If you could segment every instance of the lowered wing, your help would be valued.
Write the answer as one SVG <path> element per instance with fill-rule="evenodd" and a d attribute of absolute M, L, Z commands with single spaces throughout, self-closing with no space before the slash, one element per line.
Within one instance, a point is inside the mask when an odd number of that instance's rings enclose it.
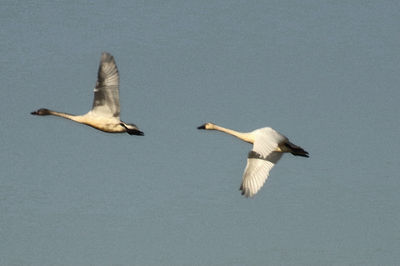
<path fill-rule="evenodd" d="M 255 139 L 252 151 L 249 152 L 246 167 L 244 171 L 242 182 L 240 189 L 245 197 L 251 197 L 255 195 L 265 183 L 273 166 L 276 164 L 283 154 L 280 152 L 276 151 L 279 144 L 287 139 L 287 138 L 271 128 L 263 128 L 254 131 Z"/>
<path fill-rule="evenodd" d="M 246 167 L 244 171 L 242 183 L 240 189 L 245 197 L 252 197 L 259 191 L 266 181 L 269 175 L 269 173 L 272 168 L 277 162 L 281 158 L 282 154 L 281 152 L 273 152 L 268 156 L 266 158 L 254 151 L 250 151 L 248 156 L 247 163 Z"/>

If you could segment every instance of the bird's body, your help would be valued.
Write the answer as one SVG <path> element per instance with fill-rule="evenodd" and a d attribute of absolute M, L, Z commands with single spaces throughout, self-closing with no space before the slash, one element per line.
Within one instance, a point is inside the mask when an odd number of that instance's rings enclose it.
<path fill-rule="evenodd" d="M 43 108 L 33 112 L 31 114 L 40 116 L 51 115 L 62 117 L 83 124 L 87 125 L 99 130 L 109 133 L 127 133 L 133 135 L 143 135 L 136 125 L 124 123 L 120 119 L 119 90 L 119 74 L 113 56 L 108 53 L 103 53 L 101 57 L 98 73 L 98 77 L 94 91 L 94 99 L 92 109 L 87 113 L 83 115 L 73 115 L 66 113 L 54 111 Z"/>
<path fill-rule="evenodd" d="M 244 171 L 242 183 L 240 187 L 242 194 L 247 197 L 251 197 L 255 195 L 263 185 L 267 179 L 272 168 L 278 161 L 281 157 L 283 153 L 291 153 L 297 156 L 309 157 L 308 152 L 296 145 L 290 142 L 286 137 L 270 127 L 261 128 L 247 133 L 240 132 L 222 127 L 211 123 L 207 123 L 197 128 L 199 129 L 214 130 L 223 132 L 234 136 L 253 145 L 253 149 L 249 152 L 246 167 Z"/>

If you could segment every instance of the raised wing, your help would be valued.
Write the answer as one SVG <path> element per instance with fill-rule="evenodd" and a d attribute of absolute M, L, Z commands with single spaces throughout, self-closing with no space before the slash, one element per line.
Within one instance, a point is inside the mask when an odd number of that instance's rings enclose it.
<path fill-rule="evenodd" d="M 267 180 L 269 173 L 272 168 L 282 156 L 282 152 L 272 152 L 269 156 L 265 157 L 258 153 L 254 151 L 250 151 L 249 153 L 246 167 L 244 171 L 242 183 L 240 189 L 245 197 L 253 197 L 257 193 Z"/>
<path fill-rule="evenodd" d="M 120 114 L 119 95 L 119 75 L 118 70 L 112 55 L 108 53 L 102 53 L 101 59 L 98 71 L 98 77 L 94 91 L 94 99 L 92 108 L 91 112 L 97 115 L 108 117 L 114 117 L 119 118 Z"/>

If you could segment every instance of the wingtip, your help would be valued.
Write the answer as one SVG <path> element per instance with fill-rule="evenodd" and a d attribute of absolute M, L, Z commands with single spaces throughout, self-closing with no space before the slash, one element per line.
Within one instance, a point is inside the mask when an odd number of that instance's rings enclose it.
<path fill-rule="evenodd" d="M 197 129 L 204 129 L 202 130 L 206 129 L 205 125 L 207 124 L 203 124 L 203 125 L 197 127 Z"/>
<path fill-rule="evenodd" d="M 245 197 L 246 198 L 252 198 L 255 194 L 250 193 L 249 191 L 245 191 L 245 187 L 244 189 L 243 185 L 242 183 L 239 189 L 241 193 L 241 195 Z"/>
<path fill-rule="evenodd" d="M 102 56 L 112 56 L 109 52 L 103 51 L 102 54 Z"/>
<path fill-rule="evenodd" d="M 101 62 L 108 62 L 113 60 L 113 57 L 110 53 L 106 52 L 102 52 L 101 58 Z"/>

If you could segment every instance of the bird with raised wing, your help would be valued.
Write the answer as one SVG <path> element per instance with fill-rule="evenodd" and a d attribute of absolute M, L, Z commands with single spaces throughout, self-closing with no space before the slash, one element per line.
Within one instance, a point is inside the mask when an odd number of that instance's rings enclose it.
<path fill-rule="evenodd" d="M 94 99 L 92 109 L 87 113 L 83 115 L 73 115 L 61 112 L 54 111 L 43 108 L 30 113 L 33 115 L 45 116 L 50 115 L 62 117 L 83 124 L 87 125 L 99 130 L 110 133 L 127 133 L 131 135 L 144 135 L 135 124 L 129 124 L 120 120 L 119 88 L 119 73 L 114 59 L 111 54 L 104 52 L 102 54 L 98 72 L 98 76 L 94 91 Z"/>
<path fill-rule="evenodd" d="M 243 175 L 242 182 L 240 188 L 242 194 L 246 197 L 253 197 L 260 189 L 264 184 L 268 177 L 271 169 L 278 161 L 284 153 L 290 153 L 296 156 L 309 157 L 309 153 L 302 148 L 290 142 L 287 137 L 286 137 L 270 127 L 261 128 L 247 133 L 243 133 L 216 125 L 212 123 L 207 123 L 197 128 L 199 129 L 220 131 L 234 136 L 246 142 L 253 144 L 253 149 L 249 152 L 246 166 Z"/>

